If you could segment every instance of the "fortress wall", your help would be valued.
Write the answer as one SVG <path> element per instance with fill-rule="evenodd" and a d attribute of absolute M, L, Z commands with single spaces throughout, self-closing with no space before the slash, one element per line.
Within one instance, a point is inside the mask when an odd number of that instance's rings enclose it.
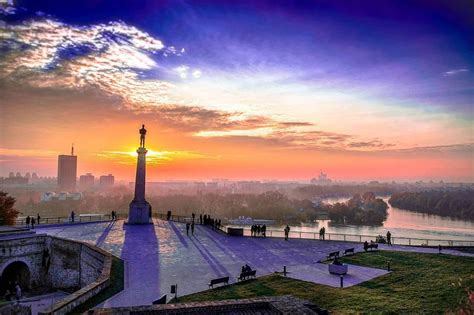
<path fill-rule="evenodd" d="M 5 240 L 0 240 L 0 276 L 1 276 L 5 268 L 13 262 L 20 261 L 27 265 L 30 273 L 30 279 L 29 288 L 49 284 L 46 275 L 46 270 L 42 263 L 43 259 L 43 252 L 45 248 L 45 242 L 46 236 L 36 236 L 34 237 L 21 238 Z"/>

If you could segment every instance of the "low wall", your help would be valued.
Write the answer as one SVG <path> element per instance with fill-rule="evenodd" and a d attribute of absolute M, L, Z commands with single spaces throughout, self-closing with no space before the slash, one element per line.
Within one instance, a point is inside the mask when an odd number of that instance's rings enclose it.
<path fill-rule="evenodd" d="M 82 271 L 80 280 L 85 283 L 90 282 L 85 286 L 57 302 L 50 307 L 37 314 L 42 315 L 49 314 L 58 315 L 67 314 L 76 307 L 85 302 L 109 286 L 110 282 L 110 277 L 112 262 L 112 255 L 97 247 L 83 243 L 81 243 L 81 264 L 85 269 Z M 96 278 L 93 277 L 97 274 Z"/>
<path fill-rule="evenodd" d="M 20 261 L 26 264 L 30 273 L 30 281 L 27 287 L 45 286 L 74 292 L 38 314 L 66 314 L 110 285 L 110 275 L 113 256 L 109 253 L 95 246 L 86 243 L 45 235 L 33 235 L 15 239 L 0 240 L 0 277 L 6 267 L 14 262 Z M 45 252 L 49 252 L 49 263 L 45 256 Z"/>

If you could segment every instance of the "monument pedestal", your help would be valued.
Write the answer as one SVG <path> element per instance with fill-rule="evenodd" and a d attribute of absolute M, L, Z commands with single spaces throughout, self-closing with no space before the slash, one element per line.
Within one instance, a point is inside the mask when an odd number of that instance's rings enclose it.
<path fill-rule="evenodd" d="M 145 198 L 146 172 L 146 158 L 147 150 L 142 146 L 137 149 L 138 156 L 137 165 L 135 187 L 135 193 L 134 198 L 131 202 L 129 208 L 129 213 L 128 220 L 125 224 L 152 224 L 151 211 L 151 205 L 147 202 Z"/>
<path fill-rule="evenodd" d="M 152 220 L 150 217 L 150 204 L 146 201 L 137 201 L 133 200 L 130 204 L 129 209 L 129 213 L 128 220 L 125 224 L 152 224 Z"/>

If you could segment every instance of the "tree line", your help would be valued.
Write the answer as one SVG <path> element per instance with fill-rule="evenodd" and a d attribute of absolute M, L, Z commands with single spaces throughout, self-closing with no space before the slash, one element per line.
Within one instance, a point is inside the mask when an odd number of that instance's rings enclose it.
<path fill-rule="evenodd" d="M 444 191 L 438 190 L 433 190 L 431 191 L 394 193 L 389 200 L 389 203 L 394 207 L 418 212 L 468 220 L 474 220 L 474 190 L 468 190 Z"/>

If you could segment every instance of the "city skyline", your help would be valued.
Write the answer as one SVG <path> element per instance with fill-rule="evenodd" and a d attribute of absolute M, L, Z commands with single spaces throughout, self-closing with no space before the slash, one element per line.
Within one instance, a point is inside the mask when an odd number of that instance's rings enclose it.
<path fill-rule="evenodd" d="M 1 93 L 0 176 L 8 176 L 8 172 L 34 172 L 48 176 L 56 176 L 58 155 L 67 153 L 71 143 L 75 143 L 79 174 L 114 174 L 118 180 L 133 181 L 138 141 L 136 134 L 141 124 L 147 125 L 147 175 L 150 181 L 210 179 L 214 178 L 308 180 L 324 170 L 332 179 L 352 181 L 385 180 L 436 180 L 474 182 L 474 136 L 473 132 L 474 66 L 471 35 L 474 30 L 469 1 L 449 4 L 416 1 L 408 8 L 397 1 L 352 3 L 310 2 L 200 2 L 196 1 L 160 2 L 145 1 L 139 5 L 99 1 L 65 4 L 59 1 L 9 1 L 0 5 L 0 87 Z"/>

